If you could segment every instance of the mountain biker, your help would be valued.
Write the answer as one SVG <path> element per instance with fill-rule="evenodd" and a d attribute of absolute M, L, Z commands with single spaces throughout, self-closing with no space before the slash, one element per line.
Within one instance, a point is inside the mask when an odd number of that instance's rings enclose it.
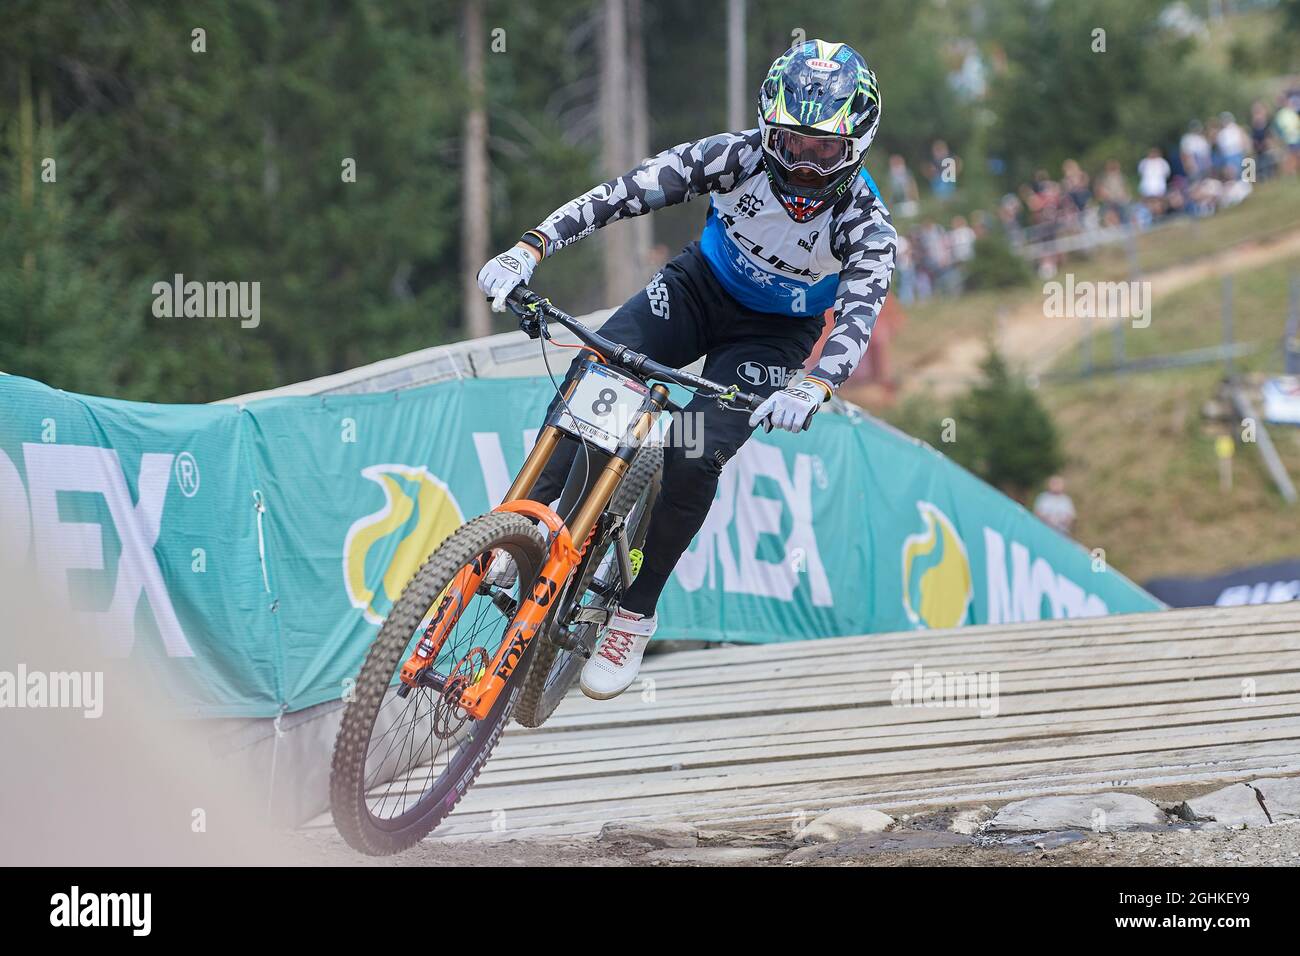
<path fill-rule="evenodd" d="M 703 452 L 689 455 L 668 435 L 661 486 L 643 549 L 645 563 L 604 629 L 580 679 L 583 692 L 595 699 L 615 698 L 632 684 L 657 623 L 656 604 L 674 566 L 703 523 L 713 501 L 721 469 L 759 424 L 799 432 L 861 361 L 890 282 L 897 238 L 888 211 L 861 161 L 877 132 L 882 108 L 875 75 L 860 54 L 847 44 L 810 40 L 776 58 L 760 88 L 758 128 L 724 133 L 673 147 L 563 205 L 480 271 L 477 282 L 500 312 L 511 289 L 529 281 L 539 261 L 611 222 L 711 194 L 703 235 L 670 261 L 600 328 L 604 336 L 676 368 L 705 356 L 704 376 L 733 382 L 766 398 L 749 417 L 700 396 L 685 408 L 702 416 Z M 558 497 L 578 447 L 567 441 L 539 478 L 530 497 L 545 504 Z M 816 367 L 799 381 L 794 379 L 822 332 L 822 314 L 833 305 L 836 319 Z M 510 561 L 494 561 L 489 581 L 508 585 L 515 575 Z M 577 372 L 582 353 L 569 370 L 566 385 Z"/>

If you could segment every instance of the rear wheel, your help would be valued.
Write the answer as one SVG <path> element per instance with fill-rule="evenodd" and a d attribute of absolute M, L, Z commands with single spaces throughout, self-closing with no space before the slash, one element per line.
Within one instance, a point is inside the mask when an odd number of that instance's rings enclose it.
<path fill-rule="evenodd" d="M 539 642 L 534 641 L 487 716 L 476 722 L 458 706 L 459 691 L 475 679 L 496 655 L 519 600 L 544 564 L 545 552 L 526 516 L 496 511 L 470 521 L 443 542 L 403 590 L 370 649 L 357 679 L 354 698 L 345 708 L 335 746 L 331 774 L 331 803 L 335 824 L 347 843 L 360 852 L 376 856 L 400 852 L 418 842 L 447 816 L 472 783 L 507 725 L 520 693 L 531 654 Z M 407 689 L 397 678 L 460 569 L 488 556 L 496 548 L 512 556 L 520 573 L 509 591 L 470 595 L 435 658 L 422 674 L 419 686 Z"/>
<path fill-rule="evenodd" d="M 619 574 L 611 536 L 606 533 L 593 540 L 593 545 L 549 619 L 543 639 L 535 642 L 536 652 L 515 711 L 515 721 L 526 727 L 540 727 L 553 713 L 576 682 L 598 637 L 598 626 L 594 623 L 577 624 L 572 627 L 574 650 L 561 647 L 553 641 L 558 626 L 582 607 L 605 608 L 622 597 L 617 590 L 603 596 L 590 590 L 596 581 L 617 582 Z M 638 549 L 643 545 L 658 488 L 663 462 L 663 449 L 657 445 L 642 448 L 611 501 L 607 514 L 622 516 L 630 549 Z M 578 646 L 586 647 L 587 654 L 577 651 Z"/>

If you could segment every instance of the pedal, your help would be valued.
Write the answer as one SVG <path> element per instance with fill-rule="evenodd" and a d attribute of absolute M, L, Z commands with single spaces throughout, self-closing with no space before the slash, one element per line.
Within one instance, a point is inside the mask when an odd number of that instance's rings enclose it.
<path fill-rule="evenodd" d="M 592 605 L 588 605 L 580 608 L 571 621 L 570 626 L 584 623 L 596 624 L 601 627 L 608 623 L 611 614 L 608 609 Z"/>

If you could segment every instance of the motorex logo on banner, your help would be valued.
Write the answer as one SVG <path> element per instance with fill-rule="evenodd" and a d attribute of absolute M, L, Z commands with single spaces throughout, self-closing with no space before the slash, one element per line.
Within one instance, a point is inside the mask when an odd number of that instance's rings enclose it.
<path fill-rule="evenodd" d="M 352 523 L 346 535 L 343 548 L 343 573 L 346 590 L 352 606 L 361 609 L 366 620 L 374 624 L 382 623 L 402 589 L 436 547 L 465 522 L 462 511 L 447 485 L 424 467 L 398 464 L 381 464 L 364 468 L 360 475 L 380 486 L 385 501 L 378 510 Z"/>
<path fill-rule="evenodd" d="M 1110 613 L 1106 602 L 1099 596 L 1088 592 L 1072 579 L 1057 571 L 1049 561 L 1041 555 L 1032 557 L 1028 547 L 1012 539 L 1009 550 L 1003 535 L 993 528 L 985 527 L 984 532 L 988 604 L 987 623 L 994 624 L 1039 620 L 1045 617 L 1053 618 L 1102 616 Z"/>
<path fill-rule="evenodd" d="M 797 452 L 789 469 L 779 447 L 754 440 L 744 445 L 720 475 L 718 494 L 692 546 L 679 559 L 674 572 L 675 581 L 688 593 L 707 587 L 730 594 L 752 595 L 788 602 L 794 601 L 800 581 L 806 577 L 813 607 L 833 607 L 835 602 L 814 525 L 813 490 L 827 487 L 827 478 L 817 456 Z M 779 498 L 758 493 L 761 484 L 775 490 Z"/>
<path fill-rule="evenodd" d="M 984 527 L 984 570 L 988 605 L 986 623 L 997 624 L 1055 618 L 1097 616 L 1109 613 L 1105 601 L 1057 571 L 1044 556 L 1032 557 L 1027 546 L 1013 539 L 1009 551 L 1003 534 L 988 526 Z M 926 529 L 905 539 L 903 546 L 903 603 L 909 619 L 916 627 L 953 627 L 966 623 L 974 595 L 972 568 L 967 549 L 953 522 L 942 510 L 927 501 L 916 502 Z"/>
<path fill-rule="evenodd" d="M 146 598 L 168 656 L 193 657 L 193 651 L 179 621 L 154 550 L 162 528 L 163 514 L 176 456 L 167 452 L 141 454 L 134 503 L 116 450 L 94 446 L 26 443 L 21 445 L 26 485 L 11 457 L 0 449 L 0 564 L 24 562 L 29 554 L 42 575 L 75 598 L 70 572 L 105 572 L 113 577 L 113 592 L 105 610 L 76 612 L 87 631 L 102 639 L 106 654 L 128 655 L 135 643 L 135 614 L 142 597 Z M 107 522 L 64 520 L 60 513 L 60 497 L 68 492 L 99 496 L 107 507 Z M 183 454 L 185 466 L 182 493 L 197 493 L 198 471 L 192 455 Z M 110 530 L 121 547 L 115 568 L 106 566 L 105 537 Z"/>
<path fill-rule="evenodd" d="M 966 623 L 974 593 L 971 565 L 965 545 L 952 522 L 941 509 L 927 501 L 919 501 L 915 503 L 925 527 L 921 533 L 909 535 L 902 544 L 903 604 L 909 620 L 917 627 L 932 628 L 950 628 Z"/>

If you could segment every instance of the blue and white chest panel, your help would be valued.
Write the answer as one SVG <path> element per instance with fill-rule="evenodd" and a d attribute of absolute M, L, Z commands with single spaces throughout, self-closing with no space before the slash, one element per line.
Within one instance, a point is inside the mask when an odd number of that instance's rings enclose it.
<path fill-rule="evenodd" d="M 712 194 L 710 208 L 701 239 L 701 250 L 719 281 L 739 303 L 756 311 L 799 316 L 816 315 L 834 306 L 841 263 L 832 252 L 832 215 L 830 209 L 806 223 L 794 223 L 772 192 L 768 178 L 761 169 L 730 192 Z"/>

